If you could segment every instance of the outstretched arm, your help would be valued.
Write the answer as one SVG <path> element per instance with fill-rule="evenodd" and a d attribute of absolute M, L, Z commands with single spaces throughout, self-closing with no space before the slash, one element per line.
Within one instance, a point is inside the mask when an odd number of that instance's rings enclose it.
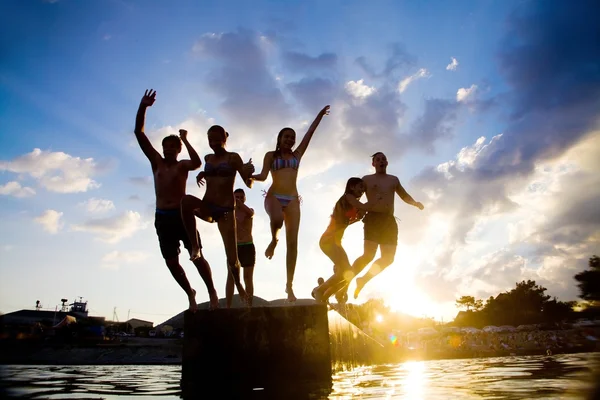
<path fill-rule="evenodd" d="M 258 181 L 265 181 L 267 178 L 269 173 L 270 167 L 273 161 L 273 151 L 272 153 L 271 151 L 266 153 L 263 162 L 263 166 L 261 172 L 257 174 L 251 176 L 251 179 Z"/>
<path fill-rule="evenodd" d="M 420 209 L 422 211 L 424 207 L 422 203 L 418 202 L 415 201 L 406 191 L 402 186 L 399 181 L 398 179 L 397 181 L 396 188 L 396 192 L 402 200 L 406 203 L 414 206 Z"/>
<path fill-rule="evenodd" d="M 302 157 L 306 150 L 311 140 L 314 133 L 322 119 L 324 115 L 328 115 L 329 113 L 330 106 L 328 105 L 321 110 L 313 122 L 304 136 L 300 144 L 296 150 L 299 154 L 300 157 Z"/>
<path fill-rule="evenodd" d="M 181 162 L 184 167 L 188 170 L 195 170 L 202 165 L 201 160 L 199 156 L 195 150 L 191 145 L 187 139 L 187 131 L 181 128 L 179 131 L 181 139 L 187 150 L 191 160 L 182 160 Z"/>
<path fill-rule="evenodd" d="M 138 142 L 142 150 L 153 166 L 155 165 L 157 159 L 161 157 L 159 153 L 154 148 L 148 138 L 145 134 L 144 129 L 146 109 L 154 104 L 156 93 L 156 91 L 149 90 L 151 91 L 146 90 L 144 95 L 141 101 L 137 112 L 134 132 Z"/>

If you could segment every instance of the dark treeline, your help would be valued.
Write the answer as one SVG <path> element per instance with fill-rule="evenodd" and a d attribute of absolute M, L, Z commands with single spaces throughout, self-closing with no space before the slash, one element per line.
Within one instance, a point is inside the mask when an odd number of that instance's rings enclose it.
<path fill-rule="evenodd" d="M 472 296 L 463 296 L 456 301 L 457 307 L 466 309 L 466 311 L 459 313 L 453 325 L 458 326 L 472 326 L 478 328 L 489 325 L 500 326 L 504 325 L 553 324 L 571 321 L 582 318 L 592 318 L 600 315 L 600 259 L 597 255 L 589 258 L 589 269 L 575 275 L 574 278 L 579 288 L 582 302 L 568 301 L 561 301 L 556 298 L 546 294 L 547 289 L 532 280 L 523 281 L 516 284 L 515 288 L 483 301 Z"/>

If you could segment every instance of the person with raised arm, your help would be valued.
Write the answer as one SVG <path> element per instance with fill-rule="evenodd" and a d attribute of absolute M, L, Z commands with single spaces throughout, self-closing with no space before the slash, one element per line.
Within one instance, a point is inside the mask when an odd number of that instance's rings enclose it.
<path fill-rule="evenodd" d="M 372 155 L 372 165 L 375 169 L 375 173 L 362 178 L 366 186 L 367 201 L 375 203 L 363 219 L 364 227 L 364 253 L 353 264 L 352 269 L 355 276 L 359 274 L 374 258 L 378 247 L 381 251 L 381 257 L 375 261 L 367 273 L 362 277 L 356 278 L 356 287 L 354 295 L 355 300 L 361 291 L 368 282 L 393 263 L 397 247 L 398 235 L 398 228 L 394 213 L 394 202 L 396 194 L 406 203 L 423 210 L 423 204 L 414 200 L 405 190 L 396 176 L 387 174 L 388 161 L 384 153 L 378 152 Z M 346 290 L 341 290 L 336 295 L 338 301 L 342 300 Z"/>
<path fill-rule="evenodd" d="M 262 171 L 250 178 L 257 181 L 266 181 L 270 171 L 273 181 L 265 196 L 265 209 L 270 219 L 271 241 L 265 252 L 265 256 L 269 259 L 273 257 L 278 241 L 278 235 L 285 222 L 287 252 L 286 257 L 286 287 L 287 301 L 292 302 L 296 301 L 292 286 L 296 266 L 298 249 L 298 236 L 300 220 L 300 199 L 297 188 L 297 179 L 300 162 L 309 144 L 316 129 L 324 116 L 329 114 L 330 105 L 327 105 L 320 111 L 304 136 L 298 147 L 294 149 L 296 141 L 296 132 L 291 128 L 287 127 L 282 129 L 278 134 L 275 150 L 267 152 L 264 157 Z"/>
<path fill-rule="evenodd" d="M 162 139 L 163 157 L 157 152 L 144 132 L 145 117 L 147 108 L 152 106 L 156 99 L 156 92 L 151 89 L 146 91 L 140 102 L 137 114 L 134 133 L 143 152 L 149 160 L 151 165 L 153 174 L 156 200 L 155 227 L 159 242 L 161 253 L 169 270 L 176 281 L 188 296 L 190 312 L 197 310 L 196 292 L 191 286 L 182 267 L 179 262 L 180 240 L 191 255 L 192 245 L 181 219 L 180 203 L 186 192 L 186 182 L 189 171 L 198 169 L 201 165 L 201 159 L 188 141 L 187 136 L 188 132 L 183 129 L 179 130 L 180 136 L 171 135 Z M 208 290 L 211 308 L 218 305 L 218 297 L 213 283 L 210 266 L 200 251 L 198 256 L 193 261 Z M 190 155 L 190 160 L 178 160 L 177 158 L 182 149 L 182 142 Z M 198 232 L 194 231 L 195 240 L 200 244 L 200 238 Z"/>
<path fill-rule="evenodd" d="M 224 244 L 227 261 L 228 270 L 231 274 L 239 294 L 243 302 L 248 303 L 247 294 L 240 280 L 240 264 L 238 259 L 235 208 L 235 201 L 233 190 L 236 174 L 240 175 L 248 187 L 252 187 L 252 182 L 249 178 L 254 171 L 254 167 L 251 160 L 244 164 L 238 153 L 228 152 L 225 148 L 228 135 L 224 128 L 218 125 L 210 127 L 207 134 L 209 146 L 214 152 L 205 156 L 205 168 L 197 176 L 197 181 L 200 186 L 206 179 L 206 190 L 202 200 L 190 194 L 184 196 L 181 201 L 181 215 L 191 243 L 191 259 L 194 260 L 202 257 L 200 242 L 196 233 L 196 216 L 205 221 L 211 223 L 216 222 Z"/>

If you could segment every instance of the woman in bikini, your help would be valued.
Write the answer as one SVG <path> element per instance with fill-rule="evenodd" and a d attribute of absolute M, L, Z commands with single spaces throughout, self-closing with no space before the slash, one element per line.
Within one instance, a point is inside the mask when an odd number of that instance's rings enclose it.
<path fill-rule="evenodd" d="M 367 211 L 371 208 L 372 204 L 368 203 L 363 204 L 359 200 L 366 190 L 366 186 L 361 178 L 351 177 L 347 182 L 344 194 L 340 198 L 335 204 L 328 227 L 321 237 L 319 244 L 322 251 L 331 259 L 334 264 L 334 273 L 328 280 L 321 284 L 312 291 L 312 295 L 318 302 L 327 302 L 329 297 L 344 287 L 345 283 L 353 278 L 350 262 L 346 253 L 342 246 L 342 239 L 345 231 L 348 226 L 353 223 L 361 220 Z"/>
<path fill-rule="evenodd" d="M 237 289 L 242 301 L 247 302 L 246 293 L 240 281 L 240 267 L 237 252 L 236 223 L 234 212 L 235 201 L 233 190 L 236 174 L 238 172 L 249 188 L 252 182 L 249 178 L 254 171 L 254 167 L 250 161 L 244 164 L 239 154 L 226 151 L 225 146 L 228 134 L 221 126 L 215 125 L 208 129 L 208 143 L 214 153 L 206 155 L 204 170 L 198 174 L 197 179 L 198 184 L 206 180 L 206 191 L 202 200 L 192 195 L 185 195 L 181 202 L 182 219 L 192 245 L 191 258 L 193 260 L 200 256 L 200 245 L 196 233 L 196 216 L 207 222 L 216 222 L 224 243 L 228 268 L 232 275 Z"/>
<path fill-rule="evenodd" d="M 278 234 L 285 221 L 287 251 L 286 258 L 286 272 L 287 276 L 286 287 L 287 298 L 290 303 L 296 300 L 292 287 L 297 257 L 297 247 L 300 218 L 300 203 L 296 184 L 300 161 L 306 150 L 315 131 L 324 115 L 329 113 L 329 104 L 321 110 L 309 128 L 298 147 L 293 151 L 297 134 L 290 128 L 284 128 L 279 132 L 275 151 L 267 152 L 264 158 L 261 174 L 253 175 L 252 179 L 259 181 L 266 181 L 270 170 L 273 181 L 265 196 L 265 209 L 270 219 L 272 239 L 265 252 L 266 258 L 271 259 L 278 241 Z"/>

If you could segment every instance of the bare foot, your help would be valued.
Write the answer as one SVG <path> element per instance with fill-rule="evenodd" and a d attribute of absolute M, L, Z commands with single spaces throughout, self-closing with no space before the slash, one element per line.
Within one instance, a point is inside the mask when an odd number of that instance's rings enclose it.
<path fill-rule="evenodd" d="M 340 290 L 336 292 L 335 296 L 337 301 L 339 304 L 343 304 L 347 302 L 348 296 L 347 294 L 348 290 L 348 286 L 346 283 Z"/>
<path fill-rule="evenodd" d="M 190 311 L 194 313 L 196 312 L 198 308 L 195 297 L 196 296 L 196 292 L 193 288 L 192 290 L 192 295 L 190 296 L 188 296 L 189 304 L 189 311 Z"/>
<path fill-rule="evenodd" d="M 209 310 L 214 310 L 219 308 L 219 299 L 217 294 L 216 291 L 213 291 L 209 296 Z"/>
<path fill-rule="evenodd" d="M 195 261 L 201 258 L 200 248 L 192 246 L 192 248 L 190 252 L 190 259 L 191 261 Z"/>
<path fill-rule="evenodd" d="M 294 302 L 298 299 L 296 297 L 294 294 L 291 284 L 287 284 L 289 285 L 286 285 L 286 292 L 288 296 L 287 298 L 287 302 L 293 303 Z"/>
<path fill-rule="evenodd" d="M 273 258 L 275 248 L 277 245 L 278 241 L 276 240 L 272 240 L 268 246 L 265 252 L 265 254 L 266 258 L 271 259 Z"/>
<path fill-rule="evenodd" d="M 354 299 L 357 299 L 359 295 L 359 294 L 364 287 L 366 283 L 366 279 L 364 278 L 357 278 L 356 281 L 356 288 L 354 292 Z"/>

